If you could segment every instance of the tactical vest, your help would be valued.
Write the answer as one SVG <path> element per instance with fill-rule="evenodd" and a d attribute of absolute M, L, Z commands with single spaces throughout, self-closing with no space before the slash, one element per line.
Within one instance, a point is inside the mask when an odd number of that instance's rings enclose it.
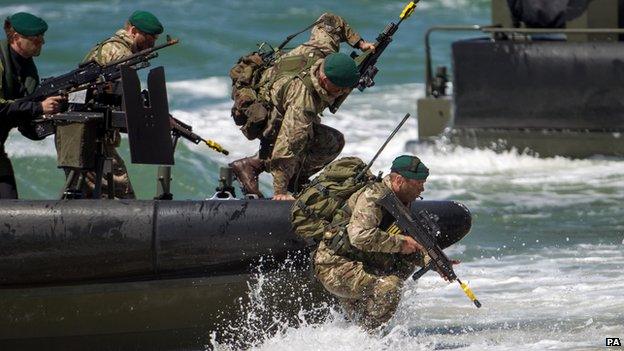
<path fill-rule="evenodd" d="M 404 257 L 395 253 L 367 252 L 362 251 L 352 245 L 347 232 L 347 225 L 350 219 L 350 213 L 348 217 L 339 217 L 332 222 L 332 229 L 324 231 L 323 240 L 327 248 L 331 249 L 336 254 L 355 261 L 365 262 L 367 265 L 389 271 L 396 269 L 405 264 Z M 382 208 L 382 218 L 379 225 L 379 229 L 386 232 L 391 235 L 399 235 L 403 234 L 402 230 L 397 226 L 395 218 L 388 212 Z M 364 189 L 352 196 L 361 196 L 366 189 Z"/>
<path fill-rule="evenodd" d="M 278 106 L 282 105 L 285 95 L 294 79 L 300 79 L 311 94 L 317 95 L 308 70 L 320 59 L 326 56 L 321 52 L 314 51 L 305 55 L 286 56 L 279 58 L 273 66 L 271 77 L 267 80 L 263 80 L 263 74 L 272 66 L 264 63 L 261 56 L 256 52 L 240 58 L 236 65 L 230 71 L 230 76 L 232 80 L 232 98 L 234 102 L 231 112 L 235 124 L 239 126 L 243 134 L 250 140 L 261 138 L 268 140 L 274 140 L 279 132 L 285 111 L 275 108 L 273 101 L 277 102 Z M 271 97 L 269 92 L 274 83 L 286 77 L 291 78 L 280 88 L 275 97 Z"/>

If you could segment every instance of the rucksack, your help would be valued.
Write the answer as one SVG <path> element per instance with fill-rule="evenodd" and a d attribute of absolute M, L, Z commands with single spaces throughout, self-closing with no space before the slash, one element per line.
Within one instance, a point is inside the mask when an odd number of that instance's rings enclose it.
<path fill-rule="evenodd" d="M 282 86 L 278 93 L 277 101 L 280 101 L 291 82 L 297 77 L 301 78 L 308 89 L 314 89 L 308 74 L 307 78 L 303 75 L 315 62 L 324 57 L 321 51 L 306 55 L 285 56 L 273 61 L 264 61 L 262 55 L 256 52 L 247 55 L 240 58 L 235 66 L 230 71 L 230 77 L 232 81 L 232 98 L 234 102 L 231 113 L 236 125 L 240 126 L 241 131 L 250 141 L 263 136 L 270 139 L 269 135 L 263 135 L 269 123 L 274 106 L 266 94 L 275 82 L 285 76 L 292 78 Z M 262 76 L 265 71 L 274 66 L 271 78 L 262 80 Z M 279 126 L 271 129 L 279 130 Z"/>
<path fill-rule="evenodd" d="M 259 98 L 258 90 L 261 77 L 265 70 L 269 68 L 271 63 L 264 60 L 260 53 L 254 52 L 240 58 L 236 64 L 230 70 L 229 75 L 232 80 L 232 98 L 234 102 L 231 111 L 232 118 L 237 126 L 241 126 L 241 130 L 246 137 L 250 140 L 256 139 L 265 127 L 271 107 L 268 102 L 263 99 Z"/>
<path fill-rule="evenodd" d="M 285 75 L 293 77 L 280 91 L 282 94 L 293 79 L 310 67 L 319 59 L 325 56 L 322 52 L 307 55 L 287 56 L 284 48 L 292 39 L 321 22 L 317 21 L 304 29 L 289 36 L 275 49 L 269 45 L 261 44 L 258 50 L 241 57 L 229 71 L 229 75 L 232 80 L 232 93 L 231 97 L 234 102 L 231 113 L 235 123 L 249 140 L 253 140 L 262 136 L 270 140 L 270 136 L 263 134 L 269 125 L 273 105 L 264 94 L 270 89 L 274 82 Z M 262 80 L 263 73 L 275 65 L 271 79 Z"/>
<path fill-rule="evenodd" d="M 326 230 L 337 223 L 347 221 L 351 214 L 349 209 L 345 204 L 351 195 L 371 183 L 373 176 L 369 170 L 361 179 L 356 180 L 357 175 L 368 166 L 362 160 L 356 157 L 346 157 L 334 161 L 325 167 L 317 177 L 298 194 L 291 210 L 291 220 L 295 233 L 304 239 L 311 239 L 317 242 L 321 241 Z"/>

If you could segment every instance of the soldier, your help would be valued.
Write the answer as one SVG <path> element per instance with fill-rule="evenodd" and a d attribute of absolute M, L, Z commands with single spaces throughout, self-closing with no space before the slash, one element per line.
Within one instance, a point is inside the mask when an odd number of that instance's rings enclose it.
<path fill-rule="evenodd" d="M 29 121 L 44 114 L 51 114 L 59 112 L 60 106 L 64 98 L 59 96 L 49 97 L 42 102 L 22 101 L 17 100 L 33 93 L 39 82 L 38 72 L 32 57 L 39 56 L 44 42 L 44 34 L 48 27 L 46 22 L 42 19 L 29 13 L 20 12 L 6 18 L 4 25 L 7 40 L 0 41 L 0 177 L 0 199 L 18 199 L 16 183 L 11 162 L 4 150 L 4 145 L 11 129 L 17 127 L 26 135 L 25 129 Z"/>
<path fill-rule="evenodd" d="M 347 55 L 338 53 L 340 42 L 346 42 L 353 47 L 362 50 L 374 49 L 374 44 L 365 41 L 339 16 L 326 12 L 317 21 L 311 32 L 310 40 L 297 47 L 279 59 L 275 66 L 265 71 L 260 82 L 268 86 L 263 93 L 265 101 L 269 101 L 273 107 L 268 125 L 261 139 L 261 150 L 259 155 L 238 160 L 230 164 L 237 178 L 241 183 L 246 193 L 262 196 L 258 188 L 258 175 L 267 169 L 273 176 L 274 200 L 288 200 L 293 198 L 287 191 L 294 191 L 311 176 L 338 156 L 344 145 L 344 138 L 341 132 L 320 123 L 320 113 L 340 96 L 349 93 L 360 77 L 355 62 Z M 295 77 L 280 74 L 279 63 L 296 56 L 305 57 L 311 67 Z"/>
<path fill-rule="evenodd" d="M 163 31 L 163 26 L 152 13 L 145 11 L 135 11 L 128 19 L 123 29 L 119 29 L 112 37 L 96 45 L 85 57 L 84 62 L 94 60 L 101 65 L 105 65 L 143 50 L 153 47 L 158 37 Z M 135 199 L 135 194 L 129 178 L 127 170 L 123 160 L 115 150 L 120 144 L 121 138 L 119 132 L 115 132 L 106 142 L 105 149 L 105 156 L 113 158 L 113 176 L 115 197 L 125 199 Z M 92 193 L 95 186 L 95 172 L 88 172 L 86 176 L 87 198 Z M 102 181 L 102 194 L 106 194 L 106 180 Z"/>
<path fill-rule="evenodd" d="M 415 156 L 402 155 L 392 162 L 391 173 L 380 182 L 363 188 L 351 196 L 347 203 L 352 212 L 347 226 L 326 232 L 314 257 L 314 271 L 317 278 L 329 292 L 337 297 L 349 317 L 368 329 L 372 330 L 387 322 L 393 315 L 398 305 L 403 282 L 412 275 L 417 265 L 424 266 L 428 259 L 421 245 L 410 236 L 402 235 L 394 223 L 394 218 L 375 202 L 388 191 L 393 191 L 402 202 L 407 206 L 424 191 L 424 185 L 429 173 L 428 168 Z"/>

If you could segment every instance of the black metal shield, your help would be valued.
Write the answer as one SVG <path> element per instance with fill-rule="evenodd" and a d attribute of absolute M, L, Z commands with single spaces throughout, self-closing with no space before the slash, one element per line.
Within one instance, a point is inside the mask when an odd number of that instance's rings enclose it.
<path fill-rule="evenodd" d="M 123 103 L 126 119 L 131 158 L 131 163 L 147 164 L 174 165 L 174 151 L 172 143 L 164 70 L 162 66 L 151 70 L 148 75 L 148 91 L 141 93 L 139 79 L 135 70 L 129 67 L 121 67 L 121 76 L 123 92 Z"/>

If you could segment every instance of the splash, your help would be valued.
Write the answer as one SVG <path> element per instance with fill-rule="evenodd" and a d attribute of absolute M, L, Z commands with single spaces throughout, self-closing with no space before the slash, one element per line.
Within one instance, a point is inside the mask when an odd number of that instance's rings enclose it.
<path fill-rule="evenodd" d="M 457 267 L 457 273 L 469 282 L 484 304 L 483 308 L 475 309 L 455 284 L 448 284 L 431 272 L 417 282 L 407 281 L 397 313 L 382 334 L 370 334 L 345 320 L 339 312 L 330 308 L 325 317 L 313 323 L 297 314 L 295 323 L 285 323 L 283 318 L 269 319 L 275 325 L 270 333 L 266 327 L 259 326 L 262 319 L 258 317 L 270 308 L 267 297 L 274 298 L 269 288 L 272 278 L 260 275 L 250 287 L 250 306 L 243 328 L 231 329 L 234 334 L 252 330 L 256 337 L 251 344 L 213 343 L 213 347 L 218 350 L 246 349 L 267 351 L 286 350 L 304 351 L 325 349 L 350 350 L 485 350 L 542 350 L 546 349 L 571 350 L 595 348 L 604 345 L 604 336 L 621 336 L 624 320 L 619 312 L 624 305 L 624 300 L 620 293 L 624 287 L 620 279 L 608 278 L 621 276 L 619 269 L 624 262 L 621 245 L 603 245 L 581 244 L 559 250 L 551 247 L 531 250 L 528 254 L 510 255 L 499 258 L 485 258 L 463 263 Z M 462 250 L 452 250 L 451 256 L 461 255 Z M 595 265 L 582 265 L 588 260 Z"/>
<path fill-rule="evenodd" d="M 219 316 L 224 321 L 211 335 L 212 344 L 208 347 L 217 350 L 261 349 L 261 346 L 281 337 L 290 330 L 312 328 L 339 319 L 340 314 L 334 309 L 332 299 L 322 291 L 309 272 L 301 269 L 309 264 L 299 256 L 286 259 L 274 269 L 269 269 L 275 266 L 274 258 L 268 257 L 262 258 L 258 265 L 254 268 L 255 272 L 248 283 L 247 296 L 238 300 L 240 306 L 235 319 L 230 315 Z"/>

